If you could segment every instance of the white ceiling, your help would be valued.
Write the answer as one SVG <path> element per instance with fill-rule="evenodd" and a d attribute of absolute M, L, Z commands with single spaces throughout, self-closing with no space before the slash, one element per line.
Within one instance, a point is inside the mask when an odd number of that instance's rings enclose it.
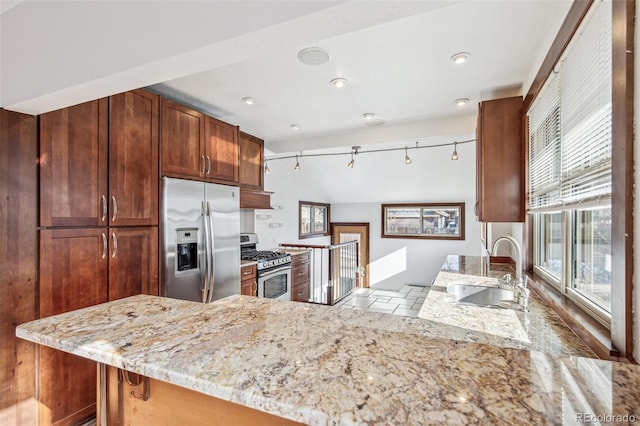
<path fill-rule="evenodd" d="M 477 104 L 481 100 L 520 94 L 532 70 L 540 65 L 535 62 L 547 52 L 549 35 L 555 35 L 570 5 L 568 1 L 467 1 L 442 3 L 437 8 L 313 42 L 289 46 L 269 55 L 248 60 L 161 84 L 155 89 L 174 96 L 203 102 L 198 106 L 228 121 L 240 125 L 241 129 L 264 138 L 271 152 L 285 152 L 322 147 L 387 142 L 391 139 L 417 139 L 447 133 L 468 133 L 474 130 Z M 297 51 L 309 46 L 317 46 L 329 51 L 331 58 L 325 65 L 306 66 L 297 60 Z M 372 112 L 384 120 L 393 131 L 365 127 L 362 113 Z M 455 65 L 449 58 L 459 51 L 471 52 L 471 59 L 463 65 Z M 335 77 L 345 77 L 349 82 L 344 88 L 336 89 L 328 83 Z M 463 107 L 455 106 L 454 99 L 470 98 L 469 104 Z M 248 106 L 240 100 L 247 95 L 256 99 L 254 105 Z M 452 123 L 446 128 L 433 125 L 444 120 Z M 290 129 L 292 123 L 300 124 L 300 130 Z"/>
<path fill-rule="evenodd" d="M 6 108 L 36 114 L 137 87 L 150 86 L 154 90 L 183 101 L 265 139 L 268 151 L 281 152 L 422 139 L 435 136 L 473 133 L 477 101 L 526 92 L 570 6 L 572 0 L 366 1 L 218 1 L 98 2 L 28 1 L 7 3 L 3 0 L 0 105 Z M 332 55 L 329 63 L 316 66 L 302 65 L 297 59 L 298 50 L 312 46 L 322 47 Z M 361 115 L 370 111 L 386 121 L 384 127 L 365 127 Z M 452 54 L 462 51 L 472 52 L 468 63 L 456 66 L 449 59 Z M 328 81 L 341 76 L 350 82 L 342 89 L 333 88 Z M 470 98 L 470 104 L 458 108 L 453 101 L 462 97 Z M 250 107 L 240 100 L 249 95 L 257 101 Z M 292 122 L 300 125 L 300 131 L 290 129 Z"/>

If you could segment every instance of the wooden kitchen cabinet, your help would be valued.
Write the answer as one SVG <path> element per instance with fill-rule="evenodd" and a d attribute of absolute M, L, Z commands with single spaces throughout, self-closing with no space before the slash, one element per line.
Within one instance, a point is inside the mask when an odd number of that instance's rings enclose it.
<path fill-rule="evenodd" d="M 160 137 L 161 143 L 162 173 L 173 177 L 198 178 L 205 172 L 206 160 L 203 153 L 204 147 L 204 114 L 172 101 L 161 98 L 161 130 Z"/>
<path fill-rule="evenodd" d="M 240 146 L 240 164 L 239 168 L 240 174 L 239 180 L 240 186 L 240 208 L 251 209 L 271 209 L 271 198 L 272 192 L 264 191 L 264 141 L 256 137 L 243 132 L 239 132 Z"/>
<path fill-rule="evenodd" d="M 158 227 L 113 228 L 109 230 L 109 249 L 108 296 L 109 301 L 140 294 L 159 295 L 158 282 Z"/>
<path fill-rule="evenodd" d="M 241 269 L 241 294 L 251 296 L 257 296 L 257 269 L 256 265 L 252 265 L 248 266 L 243 266 Z"/>
<path fill-rule="evenodd" d="M 40 115 L 40 225 L 44 227 L 59 226 L 94 226 L 107 225 L 107 174 L 108 130 L 108 99 L 104 98 Z"/>
<path fill-rule="evenodd" d="M 74 226 L 141 225 L 158 225 L 158 96 L 142 90 L 137 90 L 43 114 L 40 119 L 40 226 L 45 227 Z"/>
<path fill-rule="evenodd" d="M 0 240 L 2 244 L 0 251 L 0 288 L 2 292 L 0 298 L 0 316 L 2 320 L 0 328 L 0 423 L 34 425 L 36 420 L 36 406 L 33 402 L 36 395 L 36 345 L 16 337 L 16 326 L 37 318 L 37 230 L 38 216 L 37 187 L 38 177 L 37 170 L 38 148 L 36 117 L 0 109 L 0 210 Z"/>
<path fill-rule="evenodd" d="M 164 175 L 181 178 L 187 178 L 212 182 L 238 184 L 239 180 L 239 151 L 238 128 L 229 124 L 206 115 L 187 107 L 163 98 L 161 102 L 161 127 L 162 173 Z"/>
<path fill-rule="evenodd" d="M 204 154 L 207 162 L 204 177 L 208 180 L 216 182 L 238 184 L 239 180 L 239 131 L 237 126 L 233 126 L 209 116 L 205 116 L 205 135 Z"/>
<path fill-rule="evenodd" d="M 256 137 L 243 132 L 239 132 L 240 156 L 240 175 L 239 180 L 241 188 L 260 190 L 264 190 L 264 171 L 263 167 L 264 161 L 264 141 Z"/>
<path fill-rule="evenodd" d="M 310 283 L 311 271 L 310 252 L 302 252 L 304 253 L 294 254 L 291 256 L 292 262 L 291 294 L 291 300 L 293 301 L 308 302 L 310 294 Z"/>
<path fill-rule="evenodd" d="M 92 229 L 78 229 L 44 230 L 40 231 L 40 246 L 39 277 L 40 295 L 39 299 L 40 317 L 45 317 L 106 302 L 108 293 L 107 285 L 108 253 L 106 229 L 94 228 Z M 38 377 L 40 393 L 39 404 L 40 410 L 40 424 L 72 424 L 95 412 L 96 396 L 96 368 L 94 362 L 59 351 L 39 346 L 39 372 Z"/>
<path fill-rule="evenodd" d="M 158 227 L 112 227 L 107 228 L 73 229 L 53 229 L 40 231 L 40 317 L 45 317 L 138 294 L 158 295 Z M 41 424 L 72 424 L 96 411 L 96 368 L 93 362 L 55 350 L 42 347 L 40 351 L 40 373 L 39 377 L 41 410 Z"/>
<path fill-rule="evenodd" d="M 159 143 L 158 132 L 159 96 L 143 90 L 136 90 L 109 97 L 109 201 L 111 205 L 109 224 L 118 226 L 131 225 L 158 225 L 158 157 Z"/>
<path fill-rule="evenodd" d="M 524 166 L 525 157 L 522 106 L 522 99 L 520 96 L 481 102 L 479 106 L 477 129 L 477 196 L 475 212 L 480 222 L 523 222 L 525 217 L 525 189 Z"/>

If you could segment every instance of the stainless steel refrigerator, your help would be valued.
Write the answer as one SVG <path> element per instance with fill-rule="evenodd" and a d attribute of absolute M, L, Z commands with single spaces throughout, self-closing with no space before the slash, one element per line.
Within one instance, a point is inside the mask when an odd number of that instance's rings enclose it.
<path fill-rule="evenodd" d="M 187 300 L 200 301 L 206 303 L 235 294 L 240 294 L 240 228 L 239 187 L 163 177 L 163 274 L 164 294 L 168 297 Z"/>

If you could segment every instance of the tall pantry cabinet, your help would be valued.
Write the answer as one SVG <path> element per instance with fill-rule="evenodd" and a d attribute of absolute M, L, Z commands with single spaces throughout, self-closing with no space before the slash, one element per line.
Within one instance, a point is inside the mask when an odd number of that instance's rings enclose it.
<path fill-rule="evenodd" d="M 159 100 L 157 95 L 141 90 L 135 90 L 40 115 L 40 206 L 39 255 L 40 316 L 44 317 L 141 293 L 158 294 L 158 128 Z M 62 352 L 40 348 L 40 424 L 70 424 L 95 412 L 96 394 L 96 369 L 94 363 Z"/>
<path fill-rule="evenodd" d="M 0 109 L 0 201 L 0 312 L 0 425 L 35 425 L 35 380 L 36 344 L 15 337 L 15 329 L 17 325 L 37 318 L 36 302 L 37 298 L 37 230 L 37 121 L 35 116 Z"/>

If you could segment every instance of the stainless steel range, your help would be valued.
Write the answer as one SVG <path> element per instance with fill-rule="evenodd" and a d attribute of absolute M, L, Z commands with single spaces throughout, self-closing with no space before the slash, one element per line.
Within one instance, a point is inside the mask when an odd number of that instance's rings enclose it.
<path fill-rule="evenodd" d="M 290 300 L 291 276 L 291 256 L 285 252 L 281 251 L 269 251 L 257 250 L 258 239 L 256 234 L 250 233 L 244 233 L 240 235 L 241 256 L 241 260 L 257 261 L 258 297 L 262 297 L 285 300 Z"/>

